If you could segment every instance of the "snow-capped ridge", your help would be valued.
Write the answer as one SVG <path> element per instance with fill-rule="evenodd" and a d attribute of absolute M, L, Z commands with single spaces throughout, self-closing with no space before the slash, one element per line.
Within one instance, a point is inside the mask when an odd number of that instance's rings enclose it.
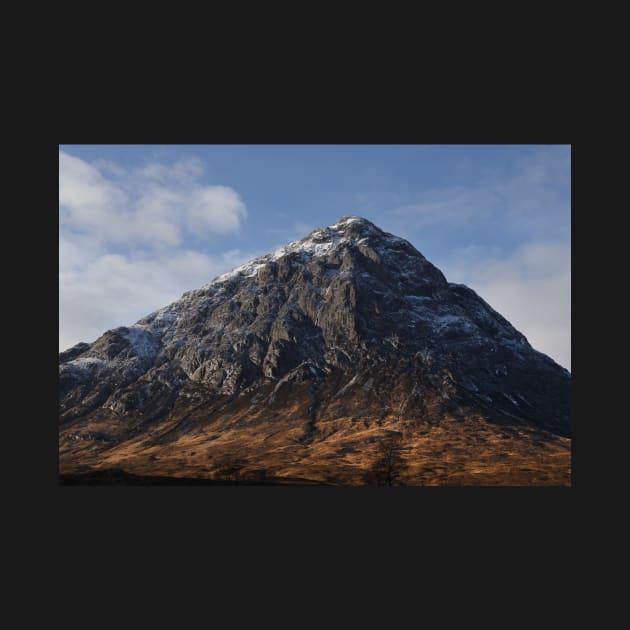
<path fill-rule="evenodd" d="M 378 236 L 389 242 L 403 242 L 411 246 L 406 240 L 384 232 L 365 218 L 354 215 L 345 215 L 328 227 L 317 228 L 304 238 L 289 243 L 276 249 L 272 252 L 255 258 L 227 272 L 216 277 L 200 289 L 206 290 L 216 285 L 227 282 L 239 277 L 254 277 L 267 263 L 277 261 L 291 254 L 302 254 L 312 258 L 322 257 L 329 254 L 341 245 L 353 242 L 360 246 L 367 243 L 370 236 Z M 350 233 L 350 230 L 358 233 Z"/>

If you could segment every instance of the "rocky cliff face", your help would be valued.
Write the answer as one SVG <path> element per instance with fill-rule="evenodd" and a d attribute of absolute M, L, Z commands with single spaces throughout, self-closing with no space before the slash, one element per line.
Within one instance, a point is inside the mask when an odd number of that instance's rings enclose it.
<path fill-rule="evenodd" d="M 92 344 L 78 344 L 60 355 L 60 449 L 62 470 L 122 464 L 137 470 L 170 470 L 174 474 L 211 475 L 213 454 L 238 452 L 246 468 L 272 470 L 279 475 L 340 477 L 352 484 L 360 473 L 362 456 L 383 431 L 397 431 L 410 437 L 460 423 L 460 429 L 477 417 L 477 428 L 531 434 L 532 440 L 568 449 L 570 373 L 530 346 L 525 338 L 471 289 L 450 282 L 407 241 L 387 233 L 361 217 L 344 216 L 338 222 L 219 277 L 132 325 L 109 331 Z M 411 446 L 407 454 L 411 470 L 424 457 Z M 335 452 L 344 463 L 335 474 Z"/>

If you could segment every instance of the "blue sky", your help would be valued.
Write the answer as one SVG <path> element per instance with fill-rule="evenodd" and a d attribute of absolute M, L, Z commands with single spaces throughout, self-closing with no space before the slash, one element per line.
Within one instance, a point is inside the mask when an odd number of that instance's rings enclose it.
<path fill-rule="evenodd" d="M 92 341 L 108 328 L 128 324 L 246 260 L 306 235 L 311 229 L 334 223 L 343 213 L 364 216 L 386 230 L 406 238 L 453 281 L 468 284 L 523 332 L 534 346 L 570 369 L 570 146 L 525 145 L 61 145 L 60 150 L 60 350 L 82 340 Z"/>

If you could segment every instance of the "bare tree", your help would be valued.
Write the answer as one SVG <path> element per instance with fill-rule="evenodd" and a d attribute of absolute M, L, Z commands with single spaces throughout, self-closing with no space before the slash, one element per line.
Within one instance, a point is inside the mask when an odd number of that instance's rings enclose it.
<path fill-rule="evenodd" d="M 402 454 L 402 438 L 397 435 L 389 435 L 381 440 L 377 447 L 377 456 L 363 476 L 363 480 L 366 485 L 392 486 L 397 484 L 406 466 Z"/>
<path fill-rule="evenodd" d="M 217 479 L 229 481 L 237 481 L 241 479 L 241 470 L 247 464 L 244 460 L 231 455 L 225 455 L 217 462 L 215 470 L 215 478 Z"/>
<path fill-rule="evenodd" d="M 251 471 L 249 475 L 249 479 L 254 482 L 261 483 L 268 481 L 269 475 L 266 469 L 256 469 Z"/>

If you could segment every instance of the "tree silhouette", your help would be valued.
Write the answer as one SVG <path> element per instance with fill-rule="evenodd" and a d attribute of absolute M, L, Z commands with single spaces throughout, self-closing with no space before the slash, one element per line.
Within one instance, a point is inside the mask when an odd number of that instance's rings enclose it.
<path fill-rule="evenodd" d="M 251 481 L 259 483 L 263 483 L 267 481 L 269 476 L 267 470 L 263 469 L 256 469 L 251 471 L 248 477 Z"/>
<path fill-rule="evenodd" d="M 217 462 L 215 470 L 215 478 L 218 479 L 228 481 L 238 481 L 241 477 L 241 470 L 247 464 L 244 460 L 231 455 L 225 455 Z"/>
<path fill-rule="evenodd" d="M 366 485 L 389 486 L 397 485 L 403 472 L 406 467 L 402 454 L 402 437 L 395 435 L 389 435 L 381 440 L 377 447 L 377 456 L 363 476 L 363 480 Z"/>

